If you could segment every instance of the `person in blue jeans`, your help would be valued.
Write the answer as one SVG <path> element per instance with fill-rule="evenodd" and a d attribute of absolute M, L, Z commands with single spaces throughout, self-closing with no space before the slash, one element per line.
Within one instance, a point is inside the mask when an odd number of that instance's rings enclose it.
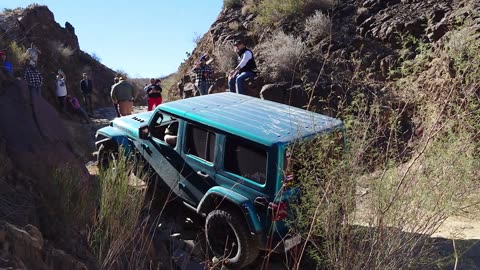
<path fill-rule="evenodd" d="M 213 68 L 209 66 L 206 62 L 206 56 L 202 55 L 196 64 L 192 71 L 196 76 L 195 85 L 198 89 L 200 93 L 200 95 L 206 95 L 208 94 L 208 90 L 213 83 Z"/>
<path fill-rule="evenodd" d="M 253 54 L 251 50 L 247 48 L 241 40 L 236 40 L 234 43 L 235 49 L 238 55 L 239 63 L 235 69 L 230 72 L 229 77 L 229 92 L 235 92 L 241 94 L 245 94 L 244 87 L 244 81 L 248 78 L 254 77 L 255 73 L 256 65 Z"/>

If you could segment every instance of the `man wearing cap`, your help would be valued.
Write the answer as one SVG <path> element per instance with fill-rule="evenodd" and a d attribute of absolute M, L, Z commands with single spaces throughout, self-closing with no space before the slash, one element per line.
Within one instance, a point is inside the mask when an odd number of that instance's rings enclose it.
<path fill-rule="evenodd" d="M 245 46 L 241 40 L 237 40 L 234 42 L 235 50 L 238 55 L 238 59 L 239 63 L 236 68 L 229 73 L 229 92 L 235 92 L 240 94 L 244 94 L 244 81 L 248 78 L 254 77 L 255 73 L 256 65 L 252 51 Z"/>
<path fill-rule="evenodd" d="M 212 68 L 207 64 L 206 63 L 206 56 L 204 55 L 199 58 L 199 59 L 192 71 L 196 75 L 195 86 L 199 89 L 200 95 L 206 95 L 208 94 L 208 90 L 213 83 L 213 68 Z"/>
<path fill-rule="evenodd" d="M 0 64 L 1 68 L 6 70 L 6 71 L 9 75 L 13 76 L 13 68 L 11 63 L 7 60 L 7 56 L 6 51 L 2 50 L 0 50 Z"/>
<path fill-rule="evenodd" d="M 135 91 L 133 85 L 127 82 L 125 76 L 121 76 L 119 83 L 115 84 L 112 88 L 111 95 L 112 101 L 119 106 L 120 115 L 123 116 L 132 114 L 133 108 L 133 102 L 135 95 Z"/>
<path fill-rule="evenodd" d="M 83 99 L 86 109 L 89 113 L 93 113 L 93 108 L 91 95 L 93 90 L 93 86 L 92 82 L 88 77 L 86 73 L 83 73 L 83 78 L 80 83 L 80 88 L 82 93 Z"/>

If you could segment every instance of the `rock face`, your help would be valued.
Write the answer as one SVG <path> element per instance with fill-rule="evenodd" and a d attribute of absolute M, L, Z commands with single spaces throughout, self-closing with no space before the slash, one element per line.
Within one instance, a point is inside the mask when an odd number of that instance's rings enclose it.
<path fill-rule="evenodd" d="M 41 270 L 54 269 L 61 269 L 84 270 L 88 269 L 86 265 L 80 262 L 73 257 L 60 250 L 49 248 L 45 246 L 43 237 L 39 230 L 34 226 L 28 225 L 23 228 L 19 228 L 8 223 L 0 222 L 0 269 L 37 269 Z"/>
<path fill-rule="evenodd" d="M 62 207 L 57 200 L 51 200 L 61 191 L 54 180 L 56 170 L 68 168 L 73 173 L 72 178 L 76 179 L 86 190 L 91 184 L 90 176 L 84 165 L 78 161 L 72 151 L 73 143 L 65 129 L 62 121 L 55 109 L 41 97 L 31 98 L 25 82 L 6 78 L 0 74 L 2 81 L 0 89 L 0 122 L 2 126 L 0 130 L 0 268 L 27 269 L 80 269 L 95 268 L 96 262 L 78 232 L 70 231 L 65 224 L 61 223 L 62 218 L 57 215 Z"/>
<path fill-rule="evenodd" d="M 413 59 L 419 51 L 415 51 L 419 43 L 441 45 L 443 35 L 465 21 L 472 21 L 480 29 L 480 4 L 476 1 L 432 0 L 341 0 L 332 8 L 314 4 L 307 13 L 311 14 L 317 9 L 330 16 L 334 13 L 332 27 L 332 39 L 325 38 L 305 43 L 311 52 L 303 59 L 302 65 L 303 70 L 298 79 L 282 86 L 281 82 L 270 80 L 260 73 L 257 83 L 248 91 L 249 95 L 258 96 L 262 88 L 266 86 L 264 98 L 289 103 L 283 97 L 292 85 L 304 85 L 305 81 L 314 82 L 308 87 L 314 91 L 312 96 L 316 97 L 314 107 L 319 108 L 335 106 L 334 97 L 349 94 L 349 86 L 374 95 L 381 95 L 386 82 L 394 78 L 395 72 L 390 72 L 398 67 L 399 60 Z M 195 60 L 202 54 L 207 54 L 214 58 L 213 65 L 220 81 L 215 84 L 213 93 L 227 88 L 224 73 L 234 66 L 222 51 L 234 49 L 229 44 L 236 38 L 244 39 L 246 44 L 257 56 L 260 52 L 260 44 L 280 30 L 308 41 L 308 34 L 304 32 L 301 25 L 304 18 L 297 18 L 296 23 L 288 22 L 274 29 L 270 28 L 255 29 L 256 14 L 243 8 L 252 2 L 243 1 L 241 6 L 234 8 L 224 8 L 192 53 L 184 67 L 192 67 Z M 350 81 L 354 72 L 371 83 L 353 85 Z M 307 103 L 297 88 L 301 102 L 297 101 L 296 106 L 302 106 Z M 273 84 L 279 96 L 267 94 L 272 91 Z M 188 68 L 180 69 L 182 76 Z M 257 59 L 257 67 L 263 64 Z"/>

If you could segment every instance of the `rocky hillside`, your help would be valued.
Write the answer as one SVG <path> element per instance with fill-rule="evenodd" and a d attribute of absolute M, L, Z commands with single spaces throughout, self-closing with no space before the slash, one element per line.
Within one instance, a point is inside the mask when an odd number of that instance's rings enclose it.
<path fill-rule="evenodd" d="M 83 72 L 88 73 L 94 84 L 94 103 L 99 105 L 109 103 L 109 90 L 113 81 L 114 71 L 99 62 L 89 54 L 82 51 L 74 27 L 68 21 L 63 28 L 55 20 L 54 14 L 47 7 L 34 4 L 24 9 L 7 10 L 0 14 L 0 48 L 6 49 L 15 68 L 15 75 L 21 77 L 23 73 L 23 66 L 25 62 L 25 52 L 32 42 L 37 46 L 40 51 L 38 66 L 45 80 L 42 93 L 50 102 L 54 102 L 54 79 L 59 68 L 63 70 L 67 77 L 67 88 L 72 95 L 80 96 L 79 84 Z"/>
<path fill-rule="evenodd" d="M 444 37 L 447 33 L 464 25 L 469 22 L 471 27 L 476 29 L 480 27 L 479 3 L 475 1 L 431 0 L 355 0 L 333 1 L 329 0 L 289 1 L 303 3 L 297 7 L 290 7 L 291 10 L 274 11 L 277 1 L 225 1 L 225 6 L 217 19 L 200 41 L 188 60 L 179 69 L 180 75 L 188 75 L 191 68 L 200 55 L 207 54 L 211 57 L 219 79 L 214 91 L 223 91 L 226 87 L 225 72 L 231 69 L 235 63 L 229 50 L 233 50 L 232 43 L 236 38 L 244 39 L 249 47 L 254 51 L 260 71 L 250 90 L 249 95 L 259 96 L 263 88 L 265 98 L 287 103 L 294 102 L 296 106 L 306 105 L 310 97 L 316 97 L 317 108 L 336 106 L 334 97 L 352 92 L 351 89 L 363 89 L 363 92 L 381 96 L 388 94 L 385 88 L 389 83 L 399 78 L 397 70 L 404 61 L 413 59 L 420 53 L 421 45 L 430 46 L 441 46 L 445 41 Z M 354 75 L 363 79 L 352 81 Z"/>
<path fill-rule="evenodd" d="M 232 45 L 235 38 L 243 39 L 255 55 L 259 72 L 254 80 L 249 80 L 247 94 L 312 110 L 336 117 L 344 121 L 349 140 L 350 149 L 344 159 L 328 167 L 329 161 L 319 160 L 309 169 L 316 171 L 318 163 L 326 166 L 321 176 L 306 174 L 313 179 L 321 178 L 324 183 L 350 180 L 357 183 L 357 192 L 361 190 L 362 203 L 357 203 L 357 212 L 348 218 L 360 227 L 343 224 L 341 230 L 323 218 L 335 210 L 335 196 L 323 210 L 317 208 L 329 194 L 317 186 L 318 182 L 308 183 L 308 177 L 300 181 L 304 194 L 310 194 L 309 200 L 304 197 L 296 223 L 300 232 L 309 237 L 315 221 L 317 231 L 310 241 L 318 245 L 310 248 L 310 255 L 319 258 L 318 263 L 327 269 L 444 269 L 453 268 L 448 258 L 444 264 L 421 265 L 434 257 L 425 254 L 433 250 L 427 243 L 445 217 L 474 219 L 478 225 L 479 202 L 480 154 L 480 2 L 472 0 L 291 0 L 225 0 L 222 12 L 187 60 L 180 67 L 176 79 L 184 83 L 186 89 L 192 89 L 190 71 L 201 54 L 207 54 L 218 78 L 211 92 L 225 91 L 227 87 L 227 72 L 235 67 L 236 61 Z M 397 233 L 393 233 L 389 228 L 412 233 L 409 243 Z M 478 258 L 474 267 L 461 258 L 459 268 L 478 269 Z M 459 230 L 446 237 L 456 238 L 463 233 Z M 341 198 L 340 207 L 348 203 L 348 198 Z M 371 231 L 362 231 L 362 226 L 376 228 Z M 319 220 L 312 220 L 311 213 L 318 214 Z M 175 95 L 178 91 L 175 86 L 170 93 Z M 421 243 L 420 247 L 412 242 Z"/>

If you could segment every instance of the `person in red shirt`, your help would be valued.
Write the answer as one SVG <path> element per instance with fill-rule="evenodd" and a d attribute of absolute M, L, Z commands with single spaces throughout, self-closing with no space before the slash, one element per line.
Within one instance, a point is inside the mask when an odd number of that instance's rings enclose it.
<path fill-rule="evenodd" d="M 162 99 L 162 94 L 161 96 L 162 90 L 162 88 L 157 84 L 155 84 L 147 90 L 148 100 L 148 107 L 147 111 L 152 111 L 157 106 L 161 104 L 163 100 Z"/>

